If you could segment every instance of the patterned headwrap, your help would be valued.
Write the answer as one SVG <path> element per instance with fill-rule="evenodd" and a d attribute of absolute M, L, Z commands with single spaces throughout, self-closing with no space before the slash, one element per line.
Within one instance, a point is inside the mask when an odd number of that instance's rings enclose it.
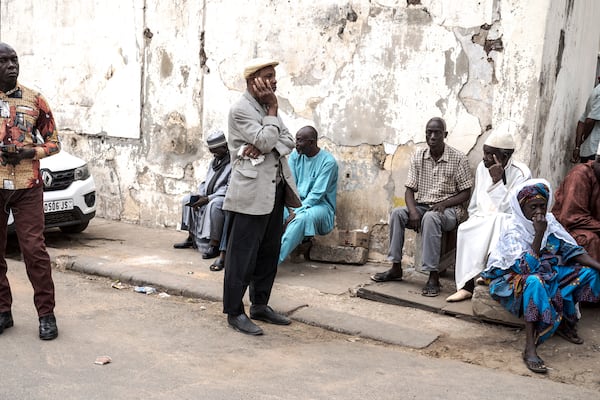
<path fill-rule="evenodd" d="M 498 241 L 488 258 L 487 269 L 495 267 L 507 270 L 515 261 L 521 257 L 524 252 L 532 252 L 531 245 L 536 235 L 533 222 L 525 217 L 520 204 L 521 200 L 528 201 L 538 196 L 545 199 L 548 203 L 547 209 L 551 209 L 553 196 L 550 183 L 543 179 L 530 179 L 518 185 L 511 190 L 510 199 L 511 215 L 502 222 L 502 226 Z M 541 246 L 546 247 L 547 237 L 551 234 L 575 246 L 578 246 L 574 239 L 556 219 L 550 211 L 546 215 L 547 227 L 542 240 Z"/>
<path fill-rule="evenodd" d="M 536 183 L 536 184 L 525 187 L 518 192 L 517 197 L 518 202 L 521 207 L 528 202 L 535 199 L 542 199 L 548 202 L 549 198 L 549 188 L 543 183 Z"/>

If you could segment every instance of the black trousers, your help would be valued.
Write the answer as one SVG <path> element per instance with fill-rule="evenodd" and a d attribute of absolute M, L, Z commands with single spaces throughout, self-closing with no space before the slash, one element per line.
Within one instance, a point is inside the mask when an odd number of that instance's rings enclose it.
<path fill-rule="evenodd" d="M 250 287 L 250 300 L 253 305 L 267 305 L 269 300 L 276 273 L 283 229 L 284 189 L 284 183 L 277 185 L 274 208 L 270 214 L 262 215 L 251 215 L 234 212 L 230 212 L 230 216 L 225 263 L 223 304 L 223 312 L 230 315 L 238 315 L 244 312 L 243 298 L 247 288 Z"/>

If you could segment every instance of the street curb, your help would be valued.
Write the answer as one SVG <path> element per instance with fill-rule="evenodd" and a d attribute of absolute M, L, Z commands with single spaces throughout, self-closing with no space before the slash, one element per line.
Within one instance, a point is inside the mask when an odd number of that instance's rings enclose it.
<path fill-rule="evenodd" d="M 439 337 L 439 333 L 429 332 L 425 332 L 397 325 L 362 317 L 336 311 L 313 307 L 305 307 L 291 314 L 293 319 L 307 324 L 320 327 L 337 332 L 406 347 L 420 349 L 428 346 Z"/>
<path fill-rule="evenodd" d="M 317 307 L 313 307 L 294 298 L 288 298 L 284 292 L 270 303 L 274 308 L 288 315 L 294 320 L 324 329 L 340 333 L 378 341 L 390 344 L 420 349 L 428 346 L 438 338 L 440 334 L 433 332 L 424 332 L 389 323 L 350 314 Z M 155 271 L 120 263 L 108 262 L 100 257 L 85 256 L 50 255 L 54 264 L 67 270 L 84 274 L 102 276 L 125 283 L 138 286 L 151 286 L 171 294 L 217 302 L 222 302 L 223 287 L 221 282 L 193 279 L 167 272 Z M 247 292 L 244 300 L 248 299 Z"/>
<path fill-rule="evenodd" d="M 161 289 L 169 294 L 218 302 L 222 301 L 222 293 L 223 289 L 221 283 L 196 279 L 191 279 L 173 274 L 157 271 L 150 271 L 146 269 L 133 267 L 122 263 L 116 264 L 112 263 L 108 263 L 101 259 L 95 257 L 81 256 L 73 257 L 68 263 L 62 262 L 65 269 L 81 273 L 108 277 L 123 282 L 138 286 L 152 286 Z"/>

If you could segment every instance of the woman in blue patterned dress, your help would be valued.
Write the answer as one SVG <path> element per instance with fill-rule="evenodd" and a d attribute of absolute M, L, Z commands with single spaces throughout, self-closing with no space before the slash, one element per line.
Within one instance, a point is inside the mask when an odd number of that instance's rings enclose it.
<path fill-rule="evenodd" d="M 506 220 L 496 247 L 489 256 L 486 268 L 481 275 L 489 282 L 490 295 L 513 314 L 525 320 L 526 345 L 522 355 L 527 367 L 533 372 L 546 373 L 547 369 L 543 360 L 537 355 L 536 347 L 556 333 L 572 343 L 583 343 L 576 330 L 578 315 L 576 304 L 581 301 L 596 302 L 600 300 L 600 263 L 592 258 L 575 241 L 548 210 L 553 198 L 549 183 L 542 179 L 531 179 L 516 187 L 511 195 L 512 216 Z"/>

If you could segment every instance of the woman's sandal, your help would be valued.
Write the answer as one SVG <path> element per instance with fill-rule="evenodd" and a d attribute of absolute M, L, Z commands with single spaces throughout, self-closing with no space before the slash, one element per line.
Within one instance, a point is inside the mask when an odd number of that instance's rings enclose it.
<path fill-rule="evenodd" d="M 523 360 L 528 369 L 536 373 L 547 373 L 548 370 L 543 360 L 539 357 L 529 358 L 523 351 L 522 356 Z"/>
<path fill-rule="evenodd" d="M 563 329 L 559 328 L 556 332 L 557 335 L 572 343 L 577 344 L 579 345 L 584 343 L 584 340 L 580 337 L 578 335 L 577 331 L 573 329 Z"/>
<path fill-rule="evenodd" d="M 219 271 L 223 270 L 224 266 L 224 262 L 223 260 L 219 258 L 212 263 L 209 268 L 212 271 Z"/>

